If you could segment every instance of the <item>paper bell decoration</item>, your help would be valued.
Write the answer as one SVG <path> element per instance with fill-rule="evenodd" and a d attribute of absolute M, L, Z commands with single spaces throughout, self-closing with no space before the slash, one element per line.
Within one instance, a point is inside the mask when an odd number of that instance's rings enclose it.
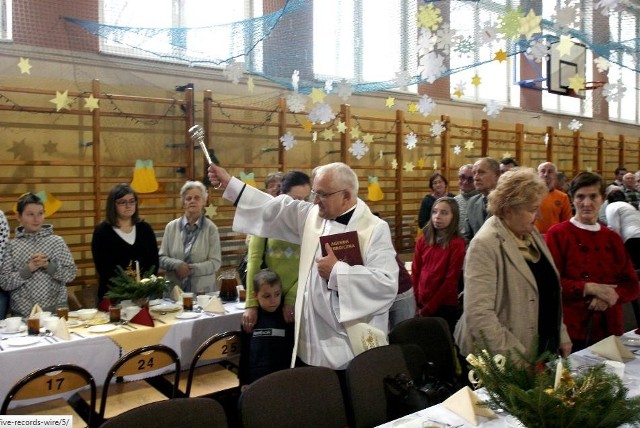
<path fill-rule="evenodd" d="M 240 180 L 246 184 L 257 188 L 258 187 L 253 172 L 247 174 L 243 172 L 240 172 Z"/>
<path fill-rule="evenodd" d="M 152 160 L 136 160 L 131 186 L 137 193 L 152 193 L 158 190 L 159 185 L 155 173 Z"/>
<path fill-rule="evenodd" d="M 34 194 L 43 202 L 45 214 L 45 217 L 48 217 L 52 215 L 60 209 L 62 205 L 61 201 L 51 193 L 44 191 L 40 191 Z M 13 211 L 17 213 L 17 202 L 13 207 Z"/>
<path fill-rule="evenodd" d="M 378 176 L 368 176 L 368 200 L 373 202 L 383 200 L 384 194 L 378 182 Z"/>

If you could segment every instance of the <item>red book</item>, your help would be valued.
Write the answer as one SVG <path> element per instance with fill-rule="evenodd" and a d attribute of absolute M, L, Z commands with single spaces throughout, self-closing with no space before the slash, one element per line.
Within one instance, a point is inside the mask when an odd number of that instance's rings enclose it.
<path fill-rule="evenodd" d="M 325 244 L 328 243 L 331 247 L 338 260 L 342 261 L 352 266 L 357 265 L 364 265 L 359 244 L 358 236 L 356 231 L 350 231 L 336 234 L 321 236 L 320 239 L 321 251 L 323 256 L 327 255 Z"/>

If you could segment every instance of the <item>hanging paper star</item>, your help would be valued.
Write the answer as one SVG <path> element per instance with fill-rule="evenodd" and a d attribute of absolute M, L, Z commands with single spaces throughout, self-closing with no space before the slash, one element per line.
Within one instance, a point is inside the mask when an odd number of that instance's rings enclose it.
<path fill-rule="evenodd" d="M 596 66 L 598 72 L 603 73 L 607 71 L 609 69 L 610 65 L 609 61 L 606 58 L 602 57 L 598 57 L 593 60 L 593 61 Z"/>
<path fill-rule="evenodd" d="M 459 145 L 455 145 L 457 146 L 454 146 L 453 151 L 455 155 L 460 155 L 461 151 L 461 147 Z"/>
<path fill-rule="evenodd" d="M 71 102 L 69 99 L 68 94 L 68 90 L 66 90 L 62 93 L 56 91 L 56 97 L 48 101 L 55 104 L 56 104 L 56 111 L 60 111 L 62 109 L 70 109 Z"/>
<path fill-rule="evenodd" d="M 13 142 L 13 146 L 10 148 L 6 150 L 9 152 L 13 152 L 13 158 L 14 160 L 20 158 L 25 158 L 25 152 L 27 148 L 26 144 L 25 139 L 24 139 L 19 142 L 15 141 Z"/>
<path fill-rule="evenodd" d="M 324 98 L 326 97 L 326 93 L 324 92 L 323 88 L 313 88 L 309 96 L 312 99 L 313 103 L 320 103 L 324 102 Z"/>
<path fill-rule="evenodd" d="M 575 119 L 572 119 L 568 125 L 568 128 L 573 131 L 576 132 L 581 128 L 583 124 L 579 121 Z"/>
<path fill-rule="evenodd" d="M 212 204 L 210 204 L 206 207 L 205 212 L 206 216 L 212 218 L 210 217 L 215 217 L 217 214 L 217 207 Z"/>
<path fill-rule="evenodd" d="M 590 166 L 586 166 L 586 171 L 589 172 L 593 172 L 593 168 Z"/>
<path fill-rule="evenodd" d="M 506 60 L 507 58 L 507 53 L 503 50 L 501 49 L 495 53 L 494 59 L 500 62 L 502 62 Z"/>
<path fill-rule="evenodd" d="M 413 163 L 411 162 L 406 162 L 403 168 L 404 170 L 408 172 L 412 172 L 413 171 L 415 167 Z"/>
<path fill-rule="evenodd" d="M 385 102 L 385 106 L 388 108 L 392 108 L 395 104 L 395 98 L 393 97 L 388 97 Z"/>
<path fill-rule="evenodd" d="M 352 89 L 351 84 L 350 84 L 344 79 L 343 79 L 338 83 L 337 88 L 337 95 L 344 101 L 346 101 L 352 94 Z"/>
<path fill-rule="evenodd" d="M 309 120 L 304 120 L 302 124 L 302 129 L 306 132 L 311 132 L 312 130 L 313 124 L 314 123 Z"/>
<path fill-rule="evenodd" d="M 438 164 L 437 160 L 434 160 L 433 165 L 433 169 L 436 170 L 438 169 Z"/>
<path fill-rule="evenodd" d="M 346 125 L 344 122 L 340 121 L 338 121 L 338 124 L 336 125 L 337 131 L 343 134 L 346 132 Z"/>
<path fill-rule="evenodd" d="M 466 150 L 469 151 L 473 149 L 474 147 L 474 142 L 470 140 L 467 140 L 464 145 Z"/>
<path fill-rule="evenodd" d="M 414 102 L 410 102 L 408 105 L 408 112 L 413 113 L 419 112 L 418 111 L 418 105 Z"/>
<path fill-rule="evenodd" d="M 332 130 L 328 128 L 322 131 L 322 133 L 323 139 L 326 141 L 332 141 L 334 134 L 333 130 Z"/>
<path fill-rule="evenodd" d="M 363 135 L 362 138 L 362 139 L 365 144 L 369 144 L 373 143 L 374 138 L 372 134 L 366 133 L 368 134 Z"/>
<path fill-rule="evenodd" d="M 426 164 L 426 159 L 423 157 L 419 159 L 418 160 L 417 164 L 418 168 L 424 168 Z"/>
<path fill-rule="evenodd" d="M 44 150 L 43 150 L 45 154 L 49 154 L 49 155 L 53 154 L 57 152 L 57 143 L 52 143 L 54 142 L 50 141 L 49 142 L 43 145 Z"/>
<path fill-rule="evenodd" d="M 513 155 L 509 152 L 503 152 L 502 157 L 503 158 L 511 158 L 512 156 Z"/>
<path fill-rule="evenodd" d="M 396 170 L 398 168 L 398 164 L 397 159 L 394 158 L 391 163 L 391 165 L 392 169 Z"/>
<path fill-rule="evenodd" d="M 255 88 L 255 84 L 252 76 L 249 76 L 247 80 L 247 88 L 248 92 L 253 93 Z"/>
<path fill-rule="evenodd" d="M 531 9 L 526 16 L 519 18 L 519 34 L 524 35 L 527 39 L 531 38 L 533 34 L 542 32 L 540 24 L 542 17 L 536 15 L 533 9 Z"/>
<path fill-rule="evenodd" d="M 356 126 L 356 127 L 351 128 L 350 133 L 350 137 L 354 139 L 359 139 L 361 134 L 360 128 Z"/>
<path fill-rule="evenodd" d="M 459 98 L 464 95 L 464 92 L 466 88 L 466 82 L 460 81 L 454 86 L 454 90 L 453 94 Z"/>
<path fill-rule="evenodd" d="M 560 56 L 559 57 L 561 58 L 565 56 L 569 56 L 571 54 L 571 50 L 573 46 L 573 42 L 572 42 L 570 37 L 565 35 L 561 35 L 560 40 L 555 47 L 556 51 L 558 52 Z"/>
<path fill-rule="evenodd" d="M 19 63 L 18 62 L 18 67 L 20 70 L 21 74 L 30 74 L 30 70 L 32 67 L 30 63 L 28 58 L 22 58 L 21 56 Z"/>
<path fill-rule="evenodd" d="M 92 94 L 87 98 L 84 99 L 85 103 L 84 107 L 88 109 L 92 112 L 95 109 L 99 108 L 99 99 L 94 98 Z"/>
<path fill-rule="evenodd" d="M 570 78 L 569 79 L 569 88 L 575 91 L 576 93 L 585 89 L 585 81 L 584 77 L 577 74 Z"/>
<path fill-rule="evenodd" d="M 471 82 L 473 85 L 477 87 L 478 86 L 481 84 L 481 77 L 476 74 L 472 77 Z"/>

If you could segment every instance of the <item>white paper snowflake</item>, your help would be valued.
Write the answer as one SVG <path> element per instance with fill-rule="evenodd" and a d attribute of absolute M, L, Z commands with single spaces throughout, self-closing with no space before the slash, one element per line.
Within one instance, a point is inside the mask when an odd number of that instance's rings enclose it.
<path fill-rule="evenodd" d="M 391 163 L 391 165 L 392 169 L 396 170 L 398 167 L 398 163 L 397 159 L 394 158 Z"/>
<path fill-rule="evenodd" d="M 575 132 L 576 132 L 581 128 L 583 124 L 579 121 L 575 119 L 572 119 L 569 123 L 567 127 L 571 130 Z"/>
<path fill-rule="evenodd" d="M 223 75 L 230 81 L 234 84 L 238 84 L 240 79 L 245 71 L 245 64 L 242 62 L 230 62 L 227 66 L 223 71 Z"/>
<path fill-rule="evenodd" d="M 593 60 L 593 61 L 599 73 L 603 73 L 609 70 L 610 64 L 610 63 L 606 58 L 602 57 L 598 57 Z"/>
<path fill-rule="evenodd" d="M 442 24 L 436 32 L 437 41 L 436 46 L 437 48 L 442 50 L 445 54 L 448 53 L 451 47 L 452 43 L 454 43 L 456 31 L 450 28 L 449 24 Z"/>
<path fill-rule="evenodd" d="M 420 99 L 418 103 L 418 109 L 423 116 L 427 116 L 435 109 L 436 105 L 435 101 L 427 95 L 425 93 Z"/>
<path fill-rule="evenodd" d="M 401 90 L 406 91 L 410 80 L 410 73 L 406 70 L 402 70 L 404 71 L 396 72 L 395 74 L 396 78 L 395 79 L 395 83 L 397 87 Z"/>
<path fill-rule="evenodd" d="M 351 154 L 359 160 L 362 159 L 369 149 L 367 145 L 365 144 L 360 140 L 356 140 L 356 141 L 352 143 L 351 147 L 348 149 Z"/>
<path fill-rule="evenodd" d="M 335 115 L 332 111 L 330 106 L 325 103 L 317 103 L 311 110 L 308 115 L 309 119 L 313 122 L 323 124 L 332 120 L 335 119 Z"/>
<path fill-rule="evenodd" d="M 444 57 L 434 52 L 430 52 L 422 57 L 421 64 L 422 68 L 421 75 L 423 79 L 429 83 L 433 83 L 446 69 L 444 65 Z"/>
<path fill-rule="evenodd" d="M 332 93 L 333 89 L 333 80 L 327 80 L 326 82 L 325 80 L 324 89 L 327 94 L 328 94 Z"/>
<path fill-rule="evenodd" d="M 577 13 L 576 6 L 571 4 L 567 1 L 565 5 L 558 4 L 556 7 L 555 12 L 552 16 L 552 20 L 555 20 L 556 26 L 566 32 L 568 29 L 573 28 L 576 23 Z"/>
<path fill-rule="evenodd" d="M 304 111 L 306 107 L 307 96 L 294 91 L 286 96 L 287 107 L 290 112 L 296 113 L 300 113 Z"/>
<path fill-rule="evenodd" d="M 436 120 L 431 123 L 430 132 L 431 136 L 435 137 L 439 137 L 446 129 L 445 122 Z"/>
<path fill-rule="evenodd" d="M 549 137 L 548 133 L 545 133 L 544 139 L 544 143 L 545 147 L 548 146 L 549 141 Z"/>
<path fill-rule="evenodd" d="M 534 40 L 530 42 L 530 47 L 526 50 L 525 56 L 529 59 L 537 63 L 541 63 L 543 59 L 546 59 L 549 50 L 549 46 L 547 46 L 545 39 L 541 38 L 540 39 Z"/>
<path fill-rule="evenodd" d="M 489 116 L 494 118 L 498 116 L 504 107 L 498 103 L 494 100 L 490 100 L 483 109 L 484 112 Z"/>
<path fill-rule="evenodd" d="M 478 34 L 482 44 L 491 46 L 491 44 L 497 40 L 498 29 L 494 23 L 490 21 L 486 21 L 481 29 Z"/>
<path fill-rule="evenodd" d="M 279 139 L 285 149 L 285 150 L 289 150 L 293 148 L 297 143 L 297 141 L 293 135 L 292 136 L 291 132 L 287 132 L 286 134 L 281 137 Z"/>
<path fill-rule="evenodd" d="M 417 143 L 417 137 L 415 133 L 411 132 L 405 136 L 405 144 L 407 148 L 407 149 L 411 150 L 415 148 Z"/>
<path fill-rule="evenodd" d="M 454 94 L 456 93 L 460 93 L 460 95 L 464 95 L 464 93 L 466 89 L 467 82 L 461 81 L 458 82 L 458 83 L 454 85 Z"/>
<path fill-rule="evenodd" d="M 424 28 L 420 28 L 420 33 L 418 39 L 418 45 L 419 53 L 424 54 L 431 52 L 435 49 L 437 41 L 437 36 L 429 30 Z"/>
<path fill-rule="evenodd" d="M 342 79 L 337 85 L 336 92 L 337 90 L 337 95 L 344 101 L 346 101 L 352 94 L 352 89 L 351 84 L 346 81 L 346 79 Z"/>
<path fill-rule="evenodd" d="M 605 16 L 609 16 L 609 12 L 617 10 L 617 9 L 620 0 L 599 0 L 596 2 L 594 2 L 594 9 L 600 9 L 601 14 Z"/>
<path fill-rule="evenodd" d="M 622 100 L 627 89 L 626 88 L 621 80 L 619 80 L 615 83 L 607 83 L 603 86 L 602 93 L 606 98 L 608 102 L 618 102 Z"/>
<path fill-rule="evenodd" d="M 434 170 L 437 170 L 438 168 L 438 161 L 436 160 L 434 160 L 432 166 Z"/>
<path fill-rule="evenodd" d="M 455 155 L 460 155 L 461 153 L 461 147 L 459 145 L 455 145 L 457 146 L 454 146 L 453 151 Z"/>
<path fill-rule="evenodd" d="M 291 80 L 292 86 L 294 92 L 298 92 L 299 86 L 299 70 L 294 70 L 292 74 Z"/>

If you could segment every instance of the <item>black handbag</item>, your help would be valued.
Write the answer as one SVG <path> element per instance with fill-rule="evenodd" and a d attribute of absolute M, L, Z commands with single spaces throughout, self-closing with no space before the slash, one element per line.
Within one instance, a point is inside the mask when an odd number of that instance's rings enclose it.
<path fill-rule="evenodd" d="M 426 408 L 431 405 L 428 395 L 417 387 L 409 376 L 404 373 L 400 373 L 393 376 L 386 376 L 384 379 L 384 388 L 387 407 L 387 420 L 394 420 L 399 418 Z"/>

